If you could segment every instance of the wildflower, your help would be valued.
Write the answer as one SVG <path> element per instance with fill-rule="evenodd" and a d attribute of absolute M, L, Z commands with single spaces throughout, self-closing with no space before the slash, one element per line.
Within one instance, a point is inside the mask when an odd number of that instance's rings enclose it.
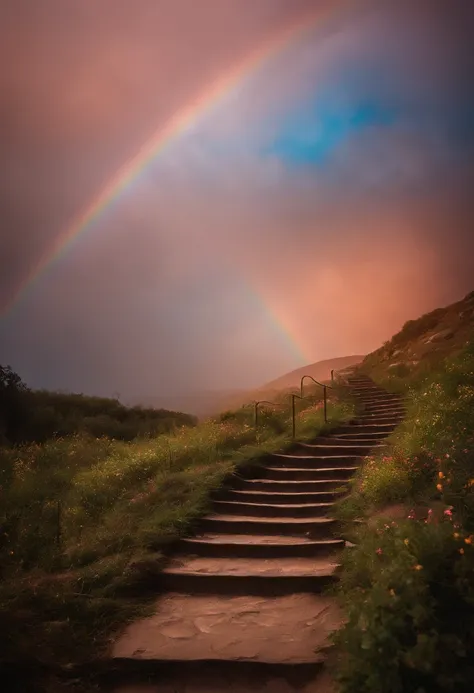
<path fill-rule="evenodd" d="M 376 553 L 379 555 L 381 555 L 383 552 L 381 548 L 380 547 L 376 549 Z"/>
<path fill-rule="evenodd" d="M 415 570 L 419 571 L 423 569 L 423 566 L 421 564 L 417 564 L 414 568 Z"/>
<path fill-rule="evenodd" d="M 442 484 L 437 484 L 436 488 L 440 493 L 443 489 Z"/>
<path fill-rule="evenodd" d="M 409 545 L 409 541 L 406 537 L 406 539 L 404 539 L 404 544 L 408 546 Z"/>
<path fill-rule="evenodd" d="M 451 509 L 447 509 L 443 511 L 445 516 L 452 517 L 452 513 Z"/>
<path fill-rule="evenodd" d="M 439 479 L 443 479 L 445 475 L 444 474 L 441 470 L 438 474 Z"/>
<path fill-rule="evenodd" d="M 448 460 L 450 457 L 450 456 L 447 452 L 445 456 Z"/>
<path fill-rule="evenodd" d="M 460 554 L 464 554 L 464 549 L 462 548 L 460 548 L 459 551 Z"/>
<path fill-rule="evenodd" d="M 471 534 L 470 536 L 465 538 L 465 540 L 464 540 L 466 544 L 472 544 L 472 540 L 473 538 Z"/>
<path fill-rule="evenodd" d="M 455 532 L 453 535 L 454 538 L 457 539 L 461 536 L 460 535 L 458 532 Z"/>
<path fill-rule="evenodd" d="M 390 595 L 394 597 L 396 594 L 394 590 L 392 589 L 394 588 L 390 589 L 389 594 L 390 592 Z"/>

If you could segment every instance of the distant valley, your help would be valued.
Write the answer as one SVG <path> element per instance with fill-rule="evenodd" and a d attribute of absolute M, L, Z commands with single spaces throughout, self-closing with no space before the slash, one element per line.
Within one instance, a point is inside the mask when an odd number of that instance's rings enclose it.
<path fill-rule="evenodd" d="M 319 361 L 289 372 L 253 390 L 226 390 L 197 392 L 186 395 L 145 395 L 132 398 L 127 404 L 134 405 L 138 404 L 149 407 L 160 408 L 188 413 L 201 418 L 211 416 L 227 409 L 237 408 L 255 399 L 266 399 L 283 390 L 299 387 L 302 375 L 309 375 L 320 381 L 329 380 L 332 369 L 337 370 L 346 368 L 361 362 L 365 355 L 352 355 Z"/>

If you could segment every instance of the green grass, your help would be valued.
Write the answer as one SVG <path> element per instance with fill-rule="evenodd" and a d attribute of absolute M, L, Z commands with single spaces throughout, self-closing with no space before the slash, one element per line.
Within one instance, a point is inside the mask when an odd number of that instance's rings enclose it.
<path fill-rule="evenodd" d="M 369 458 L 355 476 L 349 497 L 339 504 L 337 515 L 350 526 L 358 518 L 364 527 L 347 531 L 355 546 L 346 550 L 338 593 L 346 609 L 347 623 L 336 638 L 341 654 L 339 677 L 342 693 L 417 693 L 466 692 L 474 689 L 474 486 L 474 342 L 460 353 L 442 362 L 423 376 L 419 372 L 403 390 L 407 396 L 408 409 L 405 423 L 391 437 L 389 450 Z M 399 503 L 406 511 L 394 520 L 389 507 Z"/>
<path fill-rule="evenodd" d="M 193 522 L 207 510 L 211 492 L 241 465 L 266 453 L 285 448 L 290 442 L 291 424 L 287 407 L 278 411 L 262 411 L 261 426 L 257 431 L 251 423 L 252 409 L 247 408 L 191 428 L 183 427 L 174 433 L 128 443 L 81 435 L 18 448 L 5 448 L 0 451 L 1 485 L 5 502 L 2 508 L 0 542 L 0 555 L 2 568 L 0 632 L 4 641 L 1 645 L 2 659 L 38 658 L 59 664 L 90 659 L 103 653 L 108 637 L 125 621 L 148 608 L 152 594 L 144 587 L 163 565 L 161 549 L 190 530 Z M 314 437 L 325 428 L 321 403 L 311 404 L 307 401 L 298 405 L 297 436 L 304 439 Z M 354 414 L 352 403 L 334 400 L 329 403 L 330 427 Z"/>

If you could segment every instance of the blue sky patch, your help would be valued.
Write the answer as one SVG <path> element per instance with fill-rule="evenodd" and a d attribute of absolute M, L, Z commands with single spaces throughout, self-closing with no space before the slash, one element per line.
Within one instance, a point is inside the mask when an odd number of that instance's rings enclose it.
<path fill-rule="evenodd" d="M 274 139 L 265 149 L 264 154 L 276 156 L 289 165 L 322 165 L 334 150 L 350 138 L 371 126 L 390 126 L 394 121 L 396 116 L 395 111 L 374 100 L 362 99 L 350 102 L 348 97 L 334 95 L 334 97 L 319 97 L 298 107 L 287 115 Z"/>

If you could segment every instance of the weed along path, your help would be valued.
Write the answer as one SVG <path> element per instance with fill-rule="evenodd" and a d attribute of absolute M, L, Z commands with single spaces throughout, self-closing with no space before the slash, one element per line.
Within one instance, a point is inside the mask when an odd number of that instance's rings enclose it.
<path fill-rule="evenodd" d="M 393 431 L 404 415 L 401 398 L 379 388 L 366 376 L 352 376 L 348 381 L 362 406 L 359 418 L 310 443 L 295 443 L 288 453 L 270 455 L 243 478 L 235 479 L 232 487 L 223 489 L 213 500 L 213 513 L 202 519 L 197 535 L 179 541 L 159 579 L 160 594 L 154 614 L 128 626 L 113 646 L 112 657 L 121 683 L 114 688 L 114 693 L 157 693 L 161 691 L 184 693 L 264 691 L 278 693 L 298 691 L 329 693 L 333 689 L 325 667 L 330 653 L 329 635 L 341 624 L 341 613 L 333 600 L 324 594 L 324 588 L 337 578 L 338 556 L 345 546 L 331 513 L 332 504 L 346 491 L 348 480 L 366 455 L 383 445 L 384 438 Z"/>

